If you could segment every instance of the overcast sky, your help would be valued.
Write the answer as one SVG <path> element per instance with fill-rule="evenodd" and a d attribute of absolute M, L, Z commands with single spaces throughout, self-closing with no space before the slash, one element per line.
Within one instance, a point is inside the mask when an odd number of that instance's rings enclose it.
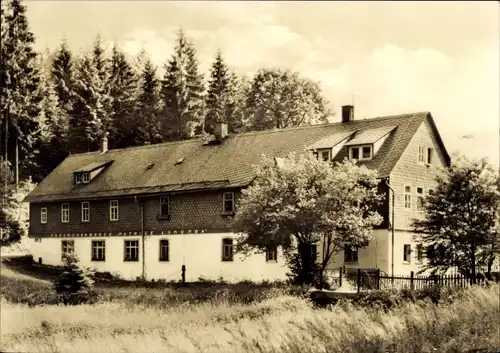
<path fill-rule="evenodd" d="M 177 28 L 182 27 L 195 43 L 203 70 L 208 70 L 217 48 L 221 49 L 228 64 L 240 74 L 251 74 L 261 67 L 280 67 L 292 69 L 320 82 L 324 92 L 338 112 L 341 105 L 351 104 L 354 96 L 356 118 L 364 118 L 418 111 L 431 111 L 450 153 L 457 150 L 471 157 L 487 156 L 494 164 L 499 164 L 500 76 L 499 4 L 495 1 L 485 2 L 279 2 L 87 1 L 49 1 L 34 0 L 26 2 L 30 26 L 37 38 L 39 50 L 56 49 L 64 36 L 73 50 L 88 48 L 98 32 L 108 43 L 118 43 L 127 53 L 135 55 L 143 48 L 160 67 L 172 53 Z"/>

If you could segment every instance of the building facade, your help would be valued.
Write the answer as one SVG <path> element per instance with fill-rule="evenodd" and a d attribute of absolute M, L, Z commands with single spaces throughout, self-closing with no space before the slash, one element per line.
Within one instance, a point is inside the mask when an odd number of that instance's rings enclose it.
<path fill-rule="evenodd" d="M 30 203 L 30 250 L 35 260 L 46 264 L 59 265 L 65 252 L 75 252 L 83 265 L 129 279 L 140 277 L 151 279 L 180 280 L 184 265 L 186 281 L 195 281 L 201 278 L 216 280 L 222 278 L 228 281 L 250 280 L 255 281 L 285 279 L 288 272 L 280 249 L 269 249 L 264 253 L 244 257 L 234 251 L 237 236 L 231 228 L 241 190 L 250 184 L 255 175 L 255 167 L 263 154 L 280 159 L 292 153 L 314 152 L 320 159 L 338 161 L 349 158 L 378 171 L 380 182 L 380 192 L 386 196 L 380 212 L 385 220 L 374 231 L 374 238 L 366 248 L 355 250 L 347 249 L 332 260 L 330 267 L 377 268 L 389 273 L 403 274 L 418 270 L 423 260 L 421 250 L 412 238 L 410 220 L 421 216 L 421 200 L 433 187 L 435 172 L 449 164 L 449 157 L 430 113 L 418 113 L 354 121 L 351 106 L 345 106 L 341 122 L 337 123 L 276 130 L 227 135 L 223 124 L 219 125 L 211 142 L 197 139 L 124 149 L 108 150 L 105 138 L 100 151 L 69 156 L 27 196 L 26 201 Z M 392 195 L 394 195 L 394 248 L 392 242 Z"/>

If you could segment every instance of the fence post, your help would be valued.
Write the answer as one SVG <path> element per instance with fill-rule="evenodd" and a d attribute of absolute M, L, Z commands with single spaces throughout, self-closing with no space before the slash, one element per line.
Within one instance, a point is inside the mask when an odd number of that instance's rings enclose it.
<path fill-rule="evenodd" d="M 181 277 L 182 283 L 185 283 L 185 278 L 186 266 L 184 265 L 182 265 L 181 270 Z"/>
<path fill-rule="evenodd" d="M 414 290 L 414 271 L 411 271 L 410 276 L 410 289 L 413 290 Z"/>
<path fill-rule="evenodd" d="M 377 269 L 377 273 L 376 278 L 377 276 L 377 282 L 376 287 L 378 291 L 380 288 L 380 269 Z"/>
<path fill-rule="evenodd" d="M 339 270 L 339 287 L 342 287 L 342 267 L 340 267 Z"/>
<path fill-rule="evenodd" d="M 357 270 L 357 290 L 358 294 L 360 292 L 361 280 L 361 270 L 359 267 Z"/>

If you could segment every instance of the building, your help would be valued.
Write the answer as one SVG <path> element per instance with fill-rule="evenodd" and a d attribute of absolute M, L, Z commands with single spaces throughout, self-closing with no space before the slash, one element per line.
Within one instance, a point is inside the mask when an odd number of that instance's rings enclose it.
<path fill-rule="evenodd" d="M 388 196 L 381 210 L 385 220 L 374 232 L 374 239 L 368 247 L 357 252 L 349 250 L 337 256 L 331 266 L 378 268 L 387 273 L 391 272 L 392 249 L 394 252 L 394 272 L 400 274 L 418 269 L 422 254 L 412 239 L 410 219 L 419 216 L 421 199 L 433 186 L 435 173 L 439 167 L 449 165 L 450 159 L 431 115 L 427 112 L 359 120 L 353 119 L 353 106 L 343 106 L 341 122 L 311 126 L 228 135 L 226 124 L 217 125 L 214 140 L 207 142 L 197 139 L 122 149 L 109 149 L 104 137 L 100 151 L 70 155 L 28 195 L 25 201 L 30 202 L 30 248 L 35 261 L 50 264 L 60 264 L 63 252 L 75 251 L 83 265 L 132 279 L 143 276 L 147 279 L 177 280 L 181 278 L 181 266 L 185 265 L 186 281 L 223 278 L 230 281 L 247 279 L 256 281 L 283 279 L 287 272 L 282 254 L 271 249 L 265 254 L 251 256 L 245 259 L 233 251 L 235 234 L 230 229 L 241 189 L 249 185 L 254 177 L 254 168 L 263 154 L 273 157 L 285 157 L 292 152 L 314 151 L 324 160 L 358 159 L 360 163 L 377 170 L 380 181 L 380 190 Z M 392 248 L 391 195 L 387 181 L 394 191 L 394 248 Z"/>

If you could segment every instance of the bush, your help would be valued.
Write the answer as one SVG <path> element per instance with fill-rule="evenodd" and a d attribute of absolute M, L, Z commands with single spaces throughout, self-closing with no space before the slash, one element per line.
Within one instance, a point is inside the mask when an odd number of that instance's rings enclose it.
<path fill-rule="evenodd" d="M 96 294 L 93 290 L 93 286 L 94 282 L 91 278 L 94 272 L 79 265 L 79 260 L 75 254 L 66 254 L 63 258 L 64 265 L 62 274 L 54 281 L 53 288 L 60 297 L 61 301 L 66 305 L 75 305 L 85 303 L 97 302 Z"/>

